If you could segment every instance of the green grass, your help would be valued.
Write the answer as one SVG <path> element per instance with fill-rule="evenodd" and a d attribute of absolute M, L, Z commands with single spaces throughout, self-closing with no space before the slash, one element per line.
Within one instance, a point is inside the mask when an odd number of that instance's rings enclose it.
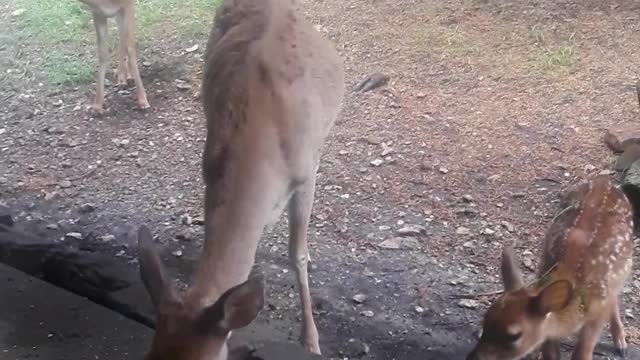
<path fill-rule="evenodd" d="M 20 30 L 18 35 L 26 45 L 35 49 L 31 53 L 34 58 L 29 60 L 45 73 L 50 83 L 57 85 L 75 85 L 94 81 L 97 62 L 95 36 L 91 14 L 76 0 L 16 0 L 16 9 L 26 10 L 16 18 Z M 178 40 L 193 40 L 200 41 L 206 39 L 212 22 L 215 9 L 223 0 L 140 0 L 136 7 L 136 31 L 138 46 L 142 49 L 157 40 L 178 34 Z M 110 20 L 110 52 L 113 59 L 117 35 L 115 21 Z"/>
<path fill-rule="evenodd" d="M 576 55 L 574 46 L 570 45 L 562 45 L 555 47 L 548 47 L 542 48 L 542 52 L 538 57 L 538 61 L 543 68 L 547 70 L 558 70 L 558 69 L 571 67 L 576 61 Z"/>

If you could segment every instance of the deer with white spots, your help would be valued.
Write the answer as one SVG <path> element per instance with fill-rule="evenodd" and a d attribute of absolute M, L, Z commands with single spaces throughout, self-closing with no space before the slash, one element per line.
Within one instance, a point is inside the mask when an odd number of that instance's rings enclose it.
<path fill-rule="evenodd" d="M 205 230 L 204 249 L 186 295 L 178 296 L 164 273 L 161 263 L 153 249 L 150 231 L 142 226 L 138 236 L 141 275 L 158 313 L 158 323 L 148 360 L 227 360 L 227 340 L 233 330 L 246 326 L 257 316 L 263 305 L 263 282 L 258 278 L 249 278 L 259 241 L 266 226 L 278 219 L 286 206 L 289 214 L 289 255 L 296 275 L 302 311 L 302 338 L 307 350 L 320 354 L 319 338 L 313 315 L 307 267 L 309 256 L 307 236 L 322 145 L 341 109 L 344 90 L 344 78 L 342 60 L 331 42 L 314 29 L 313 25 L 297 12 L 293 0 L 226 0 L 217 12 L 206 50 L 201 94 L 207 123 L 207 132 L 202 165 L 205 188 Z"/>
<path fill-rule="evenodd" d="M 626 346 L 623 324 L 620 315 L 619 296 L 625 280 L 631 271 L 633 246 L 633 217 L 631 204 L 623 192 L 612 184 L 606 177 L 598 176 L 577 187 L 575 204 L 562 211 L 552 223 L 543 242 L 541 262 L 537 280 L 526 286 L 516 263 L 512 248 L 505 246 L 502 256 L 501 270 L 505 291 L 490 307 L 483 320 L 483 329 L 479 342 L 468 356 L 466 360 L 513 360 L 520 359 L 538 349 L 542 351 L 542 360 L 560 360 L 559 339 L 578 334 L 578 340 L 572 355 L 572 360 L 590 360 L 605 323 L 609 322 L 616 349 L 624 357 Z"/>

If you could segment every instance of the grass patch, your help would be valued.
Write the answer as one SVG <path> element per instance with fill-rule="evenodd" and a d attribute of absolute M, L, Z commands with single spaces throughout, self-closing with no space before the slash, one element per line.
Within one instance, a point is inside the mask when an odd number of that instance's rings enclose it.
<path fill-rule="evenodd" d="M 443 36 L 443 41 L 446 46 L 453 49 L 460 49 L 465 47 L 465 35 L 460 31 L 457 25 L 453 30 L 448 29 Z"/>
<path fill-rule="evenodd" d="M 32 49 L 30 61 L 46 75 L 52 85 L 75 85 L 94 81 L 97 64 L 95 33 L 90 12 L 76 0 L 16 0 L 16 9 L 25 9 L 16 19 L 20 30 L 17 35 L 28 48 Z M 136 6 L 136 34 L 139 47 L 144 48 L 147 43 L 152 43 L 158 38 L 172 37 L 177 34 L 179 39 L 186 39 L 200 41 L 205 39 L 209 32 L 215 10 L 223 0 L 140 0 Z M 115 60 L 115 48 L 117 41 L 117 31 L 114 20 L 110 20 L 110 51 L 113 65 Z"/>
<path fill-rule="evenodd" d="M 543 68 L 547 70 L 554 70 L 571 67 L 576 63 L 576 55 L 574 46 L 570 45 L 562 45 L 557 47 L 548 47 L 542 48 L 542 53 L 538 57 L 538 62 L 541 66 Z"/>

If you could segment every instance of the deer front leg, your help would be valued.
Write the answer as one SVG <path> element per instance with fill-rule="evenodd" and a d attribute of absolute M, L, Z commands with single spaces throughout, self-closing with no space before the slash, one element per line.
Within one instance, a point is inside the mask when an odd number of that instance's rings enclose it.
<path fill-rule="evenodd" d="M 142 109 L 146 109 L 150 108 L 147 98 L 146 93 L 139 71 L 135 46 L 135 36 L 134 32 L 135 20 L 133 6 L 124 8 L 122 12 L 122 16 L 120 34 L 125 39 L 126 49 L 126 53 L 128 61 L 128 68 L 134 80 L 136 87 L 136 94 L 138 106 Z"/>
<path fill-rule="evenodd" d="M 96 91 L 93 108 L 98 114 L 102 114 L 104 111 L 104 100 L 105 92 L 104 87 L 106 71 L 109 61 L 109 57 L 107 39 L 108 35 L 107 18 L 99 15 L 93 14 L 94 28 L 95 26 L 97 40 L 98 58 L 99 63 L 98 65 L 96 85 Z"/>
<path fill-rule="evenodd" d="M 619 356 L 625 357 L 626 353 L 627 346 L 625 338 L 625 333 L 623 324 L 620 315 L 620 311 L 619 306 L 618 299 L 615 299 L 612 305 L 612 309 L 610 322 L 611 332 L 613 340 L 615 346 Z"/>
<path fill-rule="evenodd" d="M 307 232 L 314 198 L 315 184 L 315 173 L 294 191 L 289 203 L 289 229 L 290 233 L 289 246 L 289 256 L 296 273 L 302 309 L 302 339 L 307 350 L 313 353 L 321 354 L 319 343 L 319 335 L 314 320 L 312 310 L 312 303 L 309 286 L 308 269 L 308 264 L 309 254 L 307 240 Z"/>
<path fill-rule="evenodd" d="M 125 25 L 124 18 L 122 11 L 116 17 L 119 35 L 118 52 L 117 83 L 119 87 L 124 88 L 128 84 L 128 80 L 132 78 L 126 61 L 127 47 L 127 38 L 126 33 L 123 29 Z"/>
<path fill-rule="evenodd" d="M 552 340 L 548 340 L 543 343 L 542 348 L 542 360 L 561 360 L 560 346 L 558 341 Z"/>
<path fill-rule="evenodd" d="M 572 360 L 592 360 L 594 349 L 598 341 L 606 320 L 609 318 L 611 313 L 608 311 L 604 311 L 602 315 L 598 318 L 590 321 L 586 323 L 580 332 L 578 338 L 572 357 Z"/>

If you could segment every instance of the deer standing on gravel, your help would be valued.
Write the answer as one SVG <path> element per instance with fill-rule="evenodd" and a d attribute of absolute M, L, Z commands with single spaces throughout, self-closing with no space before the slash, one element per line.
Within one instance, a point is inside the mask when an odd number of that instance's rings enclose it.
<path fill-rule="evenodd" d="M 203 176 L 205 184 L 205 238 L 203 252 L 187 293 L 183 298 L 178 297 L 164 274 L 160 261 L 152 248 L 150 231 L 143 227 L 139 230 L 139 253 L 142 278 L 159 315 L 158 325 L 148 359 L 194 360 L 199 359 L 224 360 L 227 356 L 226 342 L 232 330 L 248 325 L 257 315 L 263 303 L 263 282 L 249 277 L 259 241 L 266 225 L 276 221 L 287 205 L 289 217 L 289 255 L 296 274 L 302 309 L 302 337 L 307 350 L 320 354 L 318 331 L 314 322 L 307 269 L 309 256 L 307 238 L 321 148 L 340 111 L 344 92 L 344 78 L 342 60 L 331 42 L 318 33 L 308 21 L 294 10 L 295 3 L 290 0 L 226 0 L 217 13 L 206 50 L 202 88 L 202 98 L 208 128 L 203 157 Z"/>
<path fill-rule="evenodd" d="M 502 275 L 505 291 L 490 307 L 484 318 L 483 330 L 479 343 L 468 356 L 467 360 L 511 360 L 520 359 L 542 345 L 542 359 L 547 360 L 560 360 L 559 339 L 578 333 L 578 340 L 573 353 L 572 360 L 590 360 L 605 323 L 609 322 L 617 351 L 624 355 L 626 348 L 623 324 L 621 320 L 618 299 L 625 280 L 631 271 L 633 246 L 633 217 L 631 205 L 622 191 L 614 187 L 606 177 L 596 177 L 578 187 L 579 199 L 576 205 L 561 212 L 553 222 L 544 239 L 539 277 L 533 284 L 525 286 L 515 261 L 512 248 L 506 246 L 502 255 Z"/>
<path fill-rule="evenodd" d="M 97 37 L 98 58 L 99 62 L 97 73 L 97 83 L 93 109 L 99 114 L 104 113 L 104 98 L 105 94 L 104 85 L 106 71 L 109 63 L 108 30 L 107 22 L 108 18 L 115 17 L 117 23 L 119 35 L 117 78 L 118 86 L 123 87 L 127 85 L 128 79 L 133 78 L 136 86 L 136 94 L 138 106 L 142 109 L 146 109 L 150 107 L 138 68 L 135 41 L 135 16 L 134 12 L 135 0 L 79 0 L 91 10 Z"/>

